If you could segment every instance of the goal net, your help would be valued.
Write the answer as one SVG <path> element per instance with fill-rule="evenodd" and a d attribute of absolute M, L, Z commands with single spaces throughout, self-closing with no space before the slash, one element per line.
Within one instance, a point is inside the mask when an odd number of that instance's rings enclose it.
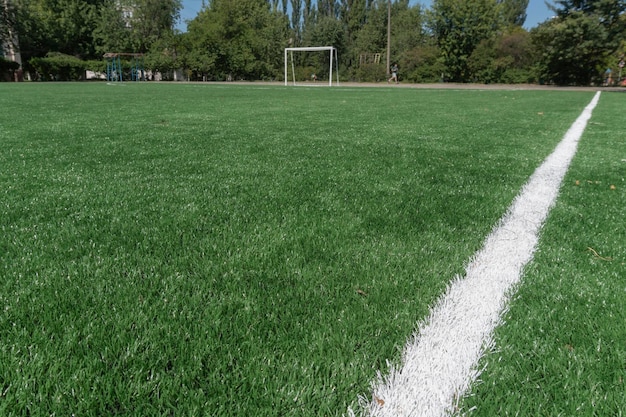
<path fill-rule="evenodd" d="M 322 46 L 320 47 L 301 47 L 285 48 L 284 55 L 284 73 L 286 86 L 291 82 L 293 86 L 300 85 L 333 85 L 333 77 L 336 77 L 335 85 L 339 84 L 337 57 L 337 49 L 331 46 Z"/>

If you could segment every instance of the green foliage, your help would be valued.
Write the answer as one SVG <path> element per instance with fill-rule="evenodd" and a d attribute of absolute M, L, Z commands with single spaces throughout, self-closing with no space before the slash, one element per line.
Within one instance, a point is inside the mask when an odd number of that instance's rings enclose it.
<path fill-rule="evenodd" d="M 526 11 L 528 6 L 529 0 L 497 0 L 497 1 L 504 26 L 515 26 L 519 27 L 523 26 L 527 16 Z"/>
<path fill-rule="evenodd" d="M 530 83 L 537 80 L 533 66 L 533 53 L 530 36 L 525 30 L 515 29 L 510 33 L 503 33 L 489 39 L 483 40 L 476 48 L 469 59 L 469 67 L 473 81 L 484 83 Z"/>
<path fill-rule="evenodd" d="M 107 68 L 107 65 L 105 60 L 89 60 L 84 63 L 85 70 L 89 70 L 98 73 L 105 73 Z"/>
<path fill-rule="evenodd" d="M 75 57 L 59 53 L 48 53 L 45 57 L 41 58 L 37 57 L 31 59 L 29 62 L 30 67 L 34 69 L 36 73 L 36 78 L 42 81 L 74 81 L 83 80 L 85 76 L 85 71 L 87 68 L 87 63 Z"/>
<path fill-rule="evenodd" d="M 387 71 L 384 64 L 378 63 L 367 63 L 358 66 L 354 73 L 353 77 L 355 81 L 362 82 L 379 82 L 384 81 L 387 77 Z"/>
<path fill-rule="evenodd" d="M 215 0 L 189 24 L 190 55 L 189 60 L 190 68 L 198 74 L 207 75 L 213 79 L 262 79 L 275 76 L 282 57 L 282 38 L 286 37 L 287 19 L 282 15 L 271 12 L 268 3 L 264 0 Z"/>
<path fill-rule="evenodd" d="M 367 21 L 367 17 L 368 7 L 367 0 L 353 0 L 351 1 L 342 1 L 340 6 L 341 8 L 340 14 L 342 23 L 346 30 L 346 38 L 348 43 L 352 43 L 363 26 Z"/>
<path fill-rule="evenodd" d="M 358 58 L 361 53 L 379 53 L 386 50 L 386 21 L 387 13 L 385 8 L 371 7 L 368 12 L 366 21 L 356 35 L 353 42 L 353 49 L 355 62 L 359 62 Z"/>
<path fill-rule="evenodd" d="M 185 63 L 184 59 L 186 54 L 185 38 L 170 33 L 155 41 L 152 45 L 150 50 L 145 56 L 144 63 L 147 69 L 150 69 L 156 72 L 168 73 L 185 67 Z"/>
<path fill-rule="evenodd" d="M 181 7 L 180 0 L 21 0 L 16 3 L 15 13 L 16 19 L 15 29 L 19 35 L 20 47 L 23 59 L 27 62 L 33 57 L 44 57 L 47 53 L 55 51 L 84 59 L 100 58 L 105 52 L 146 52 L 153 43 L 171 33 Z"/>
<path fill-rule="evenodd" d="M 310 66 L 298 66 L 294 68 L 294 73 L 292 76 L 291 71 L 288 75 L 288 79 L 290 82 L 293 81 L 294 76 L 296 82 L 312 82 L 311 78 L 312 74 L 316 74 L 319 78 L 319 72 L 316 67 Z"/>
<path fill-rule="evenodd" d="M 489 83 L 495 82 L 498 77 L 499 79 L 497 56 L 495 49 L 495 39 L 487 39 L 478 44 L 471 55 L 468 66 L 471 74 L 471 80 L 476 82 Z"/>
<path fill-rule="evenodd" d="M 392 19 L 391 33 L 392 37 L 391 52 L 392 56 L 398 56 L 401 52 L 410 50 L 419 47 L 425 43 L 424 24 L 423 12 L 419 5 L 412 7 L 409 6 L 408 1 L 405 1 L 393 3 L 391 21 Z"/>
<path fill-rule="evenodd" d="M 555 2 L 554 11 L 558 14 L 556 18 L 537 27 L 532 33 L 535 46 L 539 52 L 539 62 L 541 70 L 541 76 L 547 80 L 560 85 L 587 85 L 591 83 L 598 84 L 602 82 L 604 67 L 608 57 L 618 49 L 623 32 L 626 28 L 624 19 L 620 17 L 626 10 L 626 2 L 619 0 L 573 1 L 564 0 Z"/>
<path fill-rule="evenodd" d="M 304 43 L 306 44 L 318 46 L 334 46 L 338 49 L 342 49 L 345 43 L 344 32 L 344 28 L 340 21 L 334 18 L 327 16 L 319 17 L 316 22 L 305 35 Z"/>
<path fill-rule="evenodd" d="M 446 79 L 452 81 L 468 81 L 471 77 L 469 62 L 471 55 L 480 42 L 493 36 L 498 28 L 500 22 L 495 0 L 434 0 L 430 17 L 430 26 L 437 40 L 438 45 L 441 50 L 446 68 Z"/>
<path fill-rule="evenodd" d="M 95 44 L 93 35 L 98 19 L 98 6 L 102 4 L 105 0 L 94 0 L 90 1 L 78 0 L 23 0 L 16 3 L 16 21 L 15 28 L 19 36 L 20 46 L 24 60 L 28 61 L 33 56 L 41 57 L 52 51 L 57 51 L 64 54 L 87 58 L 95 57 Z"/>
<path fill-rule="evenodd" d="M 587 15 L 581 12 L 574 12 L 566 18 L 554 19 L 541 25 L 533 31 L 533 40 L 540 51 L 541 76 L 548 81 L 561 85 L 587 85 L 592 82 L 598 82 L 604 70 L 601 66 L 605 59 L 606 50 L 603 45 L 608 42 L 607 33 L 595 15 Z"/>
<path fill-rule="evenodd" d="M 435 45 L 429 45 L 427 44 L 407 51 L 400 56 L 399 63 L 401 71 L 401 79 L 409 82 L 424 83 L 428 83 L 441 82 L 445 71 L 445 66 L 439 48 Z"/>
<path fill-rule="evenodd" d="M 10 2 L 4 2 L 4 4 L 0 6 L 0 44 L 14 41 L 13 40 L 13 29 L 15 25 L 15 6 Z M 2 52 L 0 48 L 0 54 Z"/>
<path fill-rule="evenodd" d="M 32 57 L 45 57 L 48 52 L 54 51 L 84 59 L 99 59 L 106 52 L 141 52 L 146 54 L 146 64 L 149 69 L 167 71 L 182 69 L 198 80 L 255 79 L 270 80 L 280 78 L 283 71 L 283 49 L 288 46 L 310 46 L 331 45 L 337 48 L 343 75 L 356 80 L 378 80 L 375 68 L 359 68 L 361 54 L 385 54 L 387 50 L 387 6 L 391 3 L 391 60 L 401 63 L 403 81 L 436 81 L 525 82 L 539 78 L 561 84 L 586 84 L 599 81 L 605 68 L 616 55 L 626 22 L 624 0 L 555 1 L 553 7 L 559 17 L 534 31 L 532 44 L 521 38 L 527 32 L 520 27 L 525 19 L 528 0 L 434 0 L 429 11 L 409 0 L 329 0 L 211 0 L 188 25 L 188 33 L 177 33 L 174 29 L 181 7 L 181 0 L 16 0 L 7 8 L 0 8 L 0 37 L 8 38 L 9 27 L 19 34 L 20 48 L 26 69 Z M 510 40 L 513 45 L 508 52 L 498 45 L 516 31 L 520 41 Z M 318 66 L 318 62 L 300 62 L 301 65 Z"/>
<path fill-rule="evenodd" d="M 503 72 L 500 78 L 500 83 L 511 84 L 530 84 L 538 82 L 536 71 L 534 68 L 506 68 Z"/>
<path fill-rule="evenodd" d="M 123 15 L 118 6 L 119 4 L 118 0 L 107 0 L 99 7 L 99 14 L 100 18 L 94 32 L 94 37 L 97 52 L 101 56 L 107 53 L 134 53 L 133 43 L 131 34 Z"/>
<path fill-rule="evenodd" d="M 180 0 L 124 0 L 120 4 L 127 4 L 132 7 L 132 17 L 127 18 L 130 29 L 131 44 L 134 52 L 144 53 L 150 50 L 151 46 L 158 41 L 172 34 L 175 23 L 179 16 L 179 12 L 182 6 Z M 118 51 L 109 51 L 112 52 L 120 52 Z"/>

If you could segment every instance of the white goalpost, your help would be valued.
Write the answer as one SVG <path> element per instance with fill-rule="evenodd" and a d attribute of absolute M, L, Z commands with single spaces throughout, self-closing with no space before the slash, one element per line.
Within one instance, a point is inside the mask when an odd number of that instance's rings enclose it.
<path fill-rule="evenodd" d="M 284 68 L 285 86 L 287 86 L 289 82 L 288 71 L 288 66 L 289 58 L 290 56 L 291 68 L 292 82 L 294 86 L 297 85 L 296 80 L 293 52 L 298 51 L 304 52 L 309 51 L 328 51 L 329 57 L 329 69 L 328 86 L 332 86 L 333 74 L 333 64 L 335 69 L 336 79 L 336 85 L 339 85 L 339 80 L 337 58 L 337 50 L 332 46 L 322 46 L 318 47 L 299 47 L 285 48 L 284 53 Z M 310 83 L 305 85 L 311 85 Z"/>

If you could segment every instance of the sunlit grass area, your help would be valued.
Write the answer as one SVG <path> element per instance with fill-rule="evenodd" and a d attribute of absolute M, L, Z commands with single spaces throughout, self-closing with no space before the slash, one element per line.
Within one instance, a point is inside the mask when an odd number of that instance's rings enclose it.
<path fill-rule="evenodd" d="M 194 415 L 299 416 L 341 415 L 360 395 L 367 395 L 371 380 L 399 357 L 402 346 L 450 280 L 459 274 L 538 164 L 547 156 L 594 94 L 568 91 L 450 91 L 374 88 L 302 88 L 177 84 L 0 84 L 0 118 L 0 415 Z"/>
<path fill-rule="evenodd" d="M 626 408 L 626 302 L 626 230 L 624 226 L 624 208 L 626 204 L 626 139 L 622 128 L 626 120 L 622 108 L 623 94 L 605 92 L 581 141 L 578 153 L 563 184 L 560 197 L 545 227 L 537 254 L 527 273 L 506 317 L 506 325 L 498 330 L 495 351 L 484 359 L 485 370 L 473 393 L 468 394 L 463 409 L 474 409 L 469 416 L 621 416 Z"/>

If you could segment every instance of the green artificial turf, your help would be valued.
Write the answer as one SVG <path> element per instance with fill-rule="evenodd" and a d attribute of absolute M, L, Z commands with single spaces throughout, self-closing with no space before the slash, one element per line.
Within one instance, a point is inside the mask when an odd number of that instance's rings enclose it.
<path fill-rule="evenodd" d="M 459 274 L 530 175 L 552 149 L 591 98 L 592 92 L 448 91 L 381 88 L 302 88 L 177 84 L 32 84 L 0 84 L 0 129 L 0 415 L 127 415 L 304 416 L 341 415 L 361 395 L 368 395 L 370 381 L 399 357 L 403 344 L 454 275 Z"/>
<path fill-rule="evenodd" d="M 483 359 L 486 368 L 474 389 L 464 401 L 461 409 L 471 416 L 622 416 L 626 407 L 626 231 L 624 227 L 624 208 L 626 204 L 626 139 L 622 130 L 626 119 L 622 110 L 623 93 L 604 92 L 582 139 L 576 156 L 564 181 L 558 201 L 545 226 L 534 262 L 528 267 L 520 288 L 513 300 L 504 325 L 497 332 L 495 351 Z"/>

